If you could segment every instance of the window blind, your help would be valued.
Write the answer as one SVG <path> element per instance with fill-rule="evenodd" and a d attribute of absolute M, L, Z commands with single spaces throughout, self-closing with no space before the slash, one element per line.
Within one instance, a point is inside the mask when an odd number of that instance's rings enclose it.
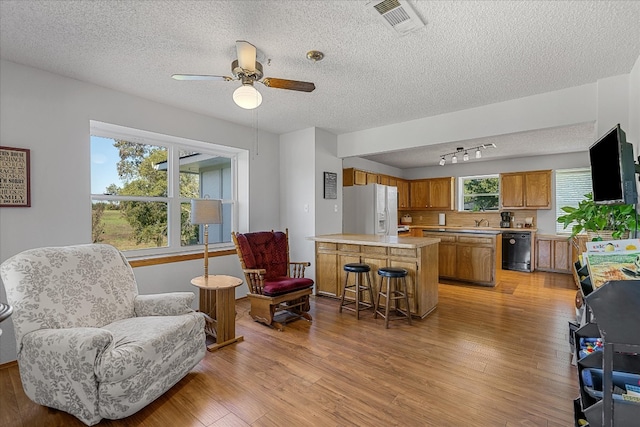
<path fill-rule="evenodd" d="M 584 199 L 584 195 L 592 191 L 591 173 L 589 168 L 581 168 L 579 169 L 572 169 L 556 170 L 556 177 L 555 190 L 556 198 L 555 202 L 556 210 L 556 232 L 561 233 L 570 233 L 573 224 L 564 229 L 562 224 L 557 222 L 557 218 L 566 214 L 560 208 L 567 206 L 577 207 L 579 202 Z"/>

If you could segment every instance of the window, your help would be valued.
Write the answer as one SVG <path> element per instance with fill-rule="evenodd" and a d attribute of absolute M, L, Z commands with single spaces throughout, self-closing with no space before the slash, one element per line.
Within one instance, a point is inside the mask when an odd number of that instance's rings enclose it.
<path fill-rule="evenodd" d="M 459 211 L 478 211 L 499 210 L 499 175 L 481 175 L 479 176 L 474 176 L 460 177 L 458 180 L 459 189 L 458 187 L 458 203 Z"/>
<path fill-rule="evenodd" d="M 565 206 L 577 207 L 579 202 L 584 199 L 584 195 L 592 191 L 592 185 L 590 169 L 586 168 L 572 169 L 556 170 L 555 175 L 555 181 L 556 232 L 561 233 L 570 233 L 573 224 L 569 225 L 565 230 L 562 224 L 557 222 L 558 217 L 566 214 L 561 208 Z"/>
<path fill-rule="evenodd" d="M 195 245 L 203 244 L 203 226 L 190 224 L 190 199 L 207 197 L 223 201 L 223 223 L 209 225 L 209 243 L 214 247 L 231 245 L 231 231 L 237 219 L 236 204 L 237 156 L 242 150 L 95 122 L 91 124 L 91 164 L 92 240 L 113 245 L 123 251 L 137 250 L 139 255 L 167 253 L 194 249 Z"/>

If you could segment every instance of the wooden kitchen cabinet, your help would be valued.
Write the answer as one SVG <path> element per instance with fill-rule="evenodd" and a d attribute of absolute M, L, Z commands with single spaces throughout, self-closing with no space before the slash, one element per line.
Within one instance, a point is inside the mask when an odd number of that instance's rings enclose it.
<path fill-rule="evenodd" d="M 378 183 L 378 175 L 373 173 L 367 172 L 366 175 L 366 184 L 374 184 Z"/>
<path fill-rule="evenodd" d="M 399 209 L 410 209 L 410 188 L 409 181 L 401 179 L 396 179 L 396 185 L 398 189 L 398 205 Z"/>
<path fill-rule="evenodd" d="M 328 247 L 330 245 L 324 245 L 319 247 L 316 253 L 316 293 L 331 293 L 337 291 L 337 281 L 339 277 L 339 273 L 337 269 L 338 263 L 338 255 L 335 249 L 335 245 Z"/>
<path fill-rule="evenodd" d="M 343 186 L 363 185 L 367 185 L 367 173 L 368 172 L 352 168 L 344 168 L 343 171 Z"/>
<path fill-rule="evenodd" d="M 425 240 L 408 244 L 400 242 L 396 243 L 382 242 L 378 243 L 354 244 L 355 235 L 347 235 L 343 239 L 340 234 L 329 236 L 319 236 L 315 238 L 316 242 L 316 295 L 335 297 L 341 296 L 346 274 L 343 269 L 344 264 L 358 262 L 370 264 L 375 296 L 379 285 L 380 277 L 376 274 L 379 268 L 389 266 L 404 268 L 408 270 L 407 282 L 409 297 L 410 310 L 413 315 L 425 317 L 436 307 L 438 299 L 438 245 L 434 242 Z M 366 241 L 377 237 L 362 235 L 362 239 Z M 317 240 L 324 237 L 328 238 L 322 242 Z M 341 239 L 350 243 L 338 243 Z"/>
<path fill-rule="evenodd" d="M 428 180 L 415 180 L 410 182 L 410 208 L 427 208 L 429 203 L 429 185 Z"/>
<path fill-rule="evenodd" d="M 476 244 L 464 243 L 459 243 L 456 247 L 456 277 L 461 280 L 473 282 L 486 283 L 490 283 L 495 282 L 495 265 L 494 267 L 495 252 L 494 248 L 489 246 L 477 246 Z"/>
<path fill-rule="evenodd" d="M 557 236 L 549 236 L 537 235 L 535 242 L 535 265 L 537 270 L 563 273 L 572 274 L 572 253 L 571 242 L 567 237 Z"/>
<path fill-rule="evenodd" d="M 501 209 L 551 209 L 551 170 L 544 170 L 542 171 L 534 171 L 500 174 L 500 199 Z"/>
<path fill-rule="evenodd" d="M 454 177 L 445 177 L 443 178 L 436 178 L 410 181 L 410 207 L 416 209 L 453 210 L 455 206 L 454 199 L 455 190 L 454 189 Z"/>
<path fill-rule="evenodd" d="M 448 232 L 435 232 L 423 231 L 424 237 L 439 238 L 441 241 L 439 245 L 439 277 L 449 279 L 464 281 L 483 285 L 496 286 L 496 272 L 501 262 L 501 235 L 494 235 Z"/>

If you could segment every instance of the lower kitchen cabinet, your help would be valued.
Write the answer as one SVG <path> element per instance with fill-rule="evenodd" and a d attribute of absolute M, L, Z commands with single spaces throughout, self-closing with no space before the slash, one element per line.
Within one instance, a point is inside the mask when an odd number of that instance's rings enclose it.
<path fill-rule="evenodd" d="M 382 242 L 378 244 L 352 244 L 354 235 L 349 235 L 349 243 L 339 243 L 339 239 L 332 234 L 329 241 L 318 241 L 322 236 L 315 237 L 316 243 L 316 295 L 335 297 L 340 297 L 343 289 L 346 273 L 343 268 L 344 264 L 357 262 L 370 264 L 375 296 L 379 286 L 380 278 L 377 273 L 378 269 L 384 267 L 394 267 L 403 268 L 408 271 L 407 282 L 409 296 L 410 312 L 415 316 L 425 317 L 436 308 L 438 300 L 438 244 L 430 239 L 417 239 L 410 237 L 416 243 L 414 248 L 407 245 Z"/>
<path fill-rule="evenodd" d="M 537 235 L 535 243 L 536 270 L 555 272 L 570 274 L 572 273 L 572 246 L 570 241 L 567 237 L 559 236 L 553 236 Z"/>
<path fill-rule="evenodd" d="M 458 243 L 456 250 L 456 278 L 467 281 L 473 282 L 488 283 L 495 282 L 495 267 L 494 263 L 495 251 L 493 247 L 489 246 L 479 246 L 476 244 L 462 243 Z"/>
<path fill-rule="evenodd" d="M 439 245 L 439 274 L 441 278 L 465 281 L 487 286 L 496 286 L 496 271 L 501 262 L 501 241 L 500 234 L 495 235 L 448 232 L 435 232 L 423 231 L 423 236 L 442 239 Z"/>

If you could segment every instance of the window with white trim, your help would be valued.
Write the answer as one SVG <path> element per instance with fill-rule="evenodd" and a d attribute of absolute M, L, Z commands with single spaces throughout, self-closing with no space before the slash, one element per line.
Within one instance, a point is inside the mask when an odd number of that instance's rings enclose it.
<path fill-rule="evenodd" d="M 499 210 L 499 175 L 494 174 L 490 175 L 483 175 L 460 177 L 458 179 L 458 210 L 470 212 L 483 211 L 495 211 Z"/>
<path fill-rule="evenodd" d="M 124 251 L 132 251 L 141 256 L 194 250 L 203 243 L 203 225 L 193 225 L 190 221 L 191 198 L 222 199 L 223 223 L 209 225 L 209 241 L 211 249 L 231 245 L 231 231 L 237 219 L 237 163 L 238 149 L 91 121 L 91 167 L 92 241 L 108 243 Z"/>
<path fill-rule="evenodd" d="M 573 222 L 565 229 L 562 223 L 557 222 L 558 217 L 567 214 L 561 208 L 567 206 L 577 208 L 580 201 L 584 200 L 584 196 L 592 191 L 592 182 L 591 173 L 589 168 L 578 168 L 574 169 L 559 169 L 555 171 L 555 195 L 556 233 L 571 233 Z"/>

